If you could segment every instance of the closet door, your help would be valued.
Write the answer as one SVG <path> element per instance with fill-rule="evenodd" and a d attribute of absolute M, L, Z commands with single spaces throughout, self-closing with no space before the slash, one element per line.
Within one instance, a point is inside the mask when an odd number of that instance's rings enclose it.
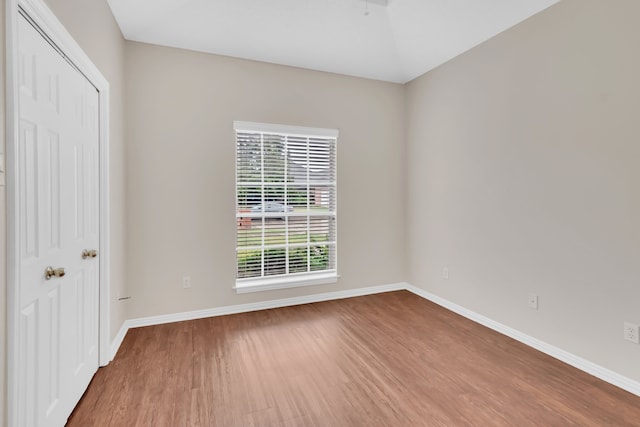
<path fill-rule="evenodd" d="M 24 17 L 19 16 L 19 146 L 18 150 L 19 252 L 19 298 L 20 302 L 18 380 L 19 426 L 63 426 L 98 368 L 99 273 L 96 249 L 99 245 L 98 92 Z"/>

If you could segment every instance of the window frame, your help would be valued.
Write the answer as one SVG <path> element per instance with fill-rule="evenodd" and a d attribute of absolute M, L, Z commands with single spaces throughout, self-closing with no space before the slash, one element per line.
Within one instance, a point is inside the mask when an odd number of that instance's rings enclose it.
<path fill-rule="evenodd" d="M 337 167 L 337 145 L 339 133 L 337 129 L 316 128 L 266 123 L 261 123 L 241 121 L 234 121 L 235 165 L 235 196 L 236 244 L 235 265 L 236 277 L 233 289 L 238 293 L 244 293 L 298 287 L 335 283 L 338 279 L 338 213 L 337 194 L 338 190 Z M 287 139 L 305 138 L 309 147 L 311 139 L 333 139 L 333 147 L 332 156 L 329 160 L 329 166 L 334 168 L 330 189 L 333 193 L 333 209 L 327 214 L 311 214 L 311 210 L 307 209 L 306 214 L 308 222 L 313 217 L 325 217 L 333 223 L 328 226 L 328 230 L 333 230 L 333 239 L 320 243 L 332 248 L 329 253 L 332 268 L 311 272 L 310 259 L 307 259 L 307 272 L 288 273 L 290 265 L 289 255 L 285 257 L 286 273 L 271 276 L 264 274 L 265 250 L 270 246 L 265 244 L 263 231 L 261 245 L 261 275 L 257 277 L 239 277 L 239 250 L 251 250 L 239 245 L 240 222 L 248 217 L 261 219 L 262 230 L 268 219 L 274 216 L 268 212 L 252 213 L 242 212 L 239 202 L 240 177 L 239 164 L 239 134 L 260 134 L 263 139 L 265 135 L 272 136 L 278 136 Z M 302 215 L 291 214 L 285 207 L 285 211 L 276 215 L 285 217 L 285 229 L 286 241 L 284 247 L 288 254 L 291 247 L 289 241 L 291 231 L 289 218 Z M 265 199 L 264 163 L 261 166 L 262 178 L 258 183 L 261 187 L 260 197 L 262 205 L 271 202 Z M 304 183 L 307 187 L 307 201 L 313 181 L 308 178 Z M 309 234 L 306 243 L 302 247 L 306 247 L 310 251 L 313 243 Z M 282 181 L 283 188 L 289 188 L 285 177 Z M 261 161 L 264 162 L 264 148 L 261 146 Z M 287 203 L 286 192 L 284 206 L 294 206 Z M 307 150 L 307 163 L 311 153 Z"/>

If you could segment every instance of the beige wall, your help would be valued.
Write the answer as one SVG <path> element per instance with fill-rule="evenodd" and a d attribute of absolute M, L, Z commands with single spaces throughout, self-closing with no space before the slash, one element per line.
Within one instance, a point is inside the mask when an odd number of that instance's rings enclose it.
<path fill-rule="evenodd" d="M 400 282 L 404 280 L 403 208 L 404 204 L 403 135 L 404 89 L 399 85 L 229 58 L 127 41 L 126 57 L 127 95 L 127 218 L 129 242 L 128 280 L 131 284 L 130 316 L 134 318 Z M 232 289 L 235 281 L 234 120 L 242 120 L 339 129 L 338 154 L 338 176 L 339 280 L 338 284 L 238 295 Z M 192 289 L 184 290 L 180 280 L 185 273 L 191 275 Z"/>
<path fill-rule="evenodd" d="M 124 123 L 125 118 L 124 81 L 124 40 L 108 5 L 105 0 L 45 0 L 58 18 L 110 83 L 110 202 L 111 230 L 110 235 L 111 255 L 111 335 L 113 339 L 126 319 L 126 305 L 117 301 L 117 294 L 124 293 L 126 260 L 125 193 L 125 146 Z"/>
<path fill-rule="evenodd" d="M 4 426 L 6 422 L 6 340 L 7 333 L 6 324 L 6 211 L 6 187 L 0 184 L 0 426 Z M 6 153 L 5 148 L 5 98 L 4 94 L 5 86 L 5 0 L 0 0 L 0 153 Z"/>
<path fill-rule="evenodd" d="M 640 173 L 639 114 L 640 36 L 638 21 L 640 1 L 566 0 L 412 82 L 406 87 L 407 112 L 408 204 L 407 209 L 409 268 L 409 281 L 454 302 L 640 382 L 640 346 L 622 340 L 623 321 L 640 322 Z M 527 294 L 531 292 L 540 296 L 540 310 L 527 308 Z M 440 278 L 444 266 L 450 268 L 450 280 Z"/>

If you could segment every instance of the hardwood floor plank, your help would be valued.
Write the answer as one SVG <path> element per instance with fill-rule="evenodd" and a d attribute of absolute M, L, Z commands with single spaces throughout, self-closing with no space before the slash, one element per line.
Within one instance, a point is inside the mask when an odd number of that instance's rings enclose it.
<path fill-rule="evenodd" d="M 331 427 L 354 426 L 640 426 L 640 398 L 608 384 L 511 339 L 472 322 L 405 291 L 370 296 L 140 328 L 129 331 L 115 360 L 108 366 L 100 369 L 69 421 L 67 426 L 111 426 L 116 427 L 175 426 L 297 426 Z"/>

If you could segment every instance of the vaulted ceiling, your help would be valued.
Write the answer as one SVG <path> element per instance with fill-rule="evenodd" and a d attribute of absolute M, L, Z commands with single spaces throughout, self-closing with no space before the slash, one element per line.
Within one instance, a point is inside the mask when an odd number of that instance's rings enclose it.
<path fill-rule="evenodd" d="M 125 39 L 236 57 L 400 83 L 407 82 L 552 5 L 559 0 L 108 0 Z"/>

